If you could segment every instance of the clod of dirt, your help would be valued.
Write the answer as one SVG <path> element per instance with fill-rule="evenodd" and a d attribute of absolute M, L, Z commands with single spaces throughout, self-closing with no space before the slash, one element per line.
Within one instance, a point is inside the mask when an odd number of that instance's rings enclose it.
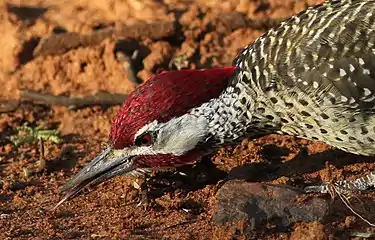
<path fill-rule="evenodd" d="M 313 222 L 309 223 L 302 223 L 297 226 L 294 231 L 290 237 L 290 240 L 302 240 L 300 239 L 307 240 L 324 240 L 328 239 L 324 231 L 324 225 L 320 223 L 316 222 Z"/>
<path fill-rule="evenodd" d="M 314 198 L 307 200 L 300 204 L 295 201 L 300 194 L 297 190 L 291 189 L 286 187 L 256 183 L 250 183 L 243 181 L 229 181 L 223 185 L 217 194 L 217 200 L 216 211 L 213 218 L 217 225 L 221 225 L 232 224 L 238 222 L 245 222 L 243 232 L 245 233 L 269 224 L 273 225 L 277 228 L 285 228 L 296 222 L 307 222 L 320 221 L 324 219 L 328 212 L 328 202 L 322 199 Z"/>
<path fill-rule="evenodd" d="M 99 91 L 104 91 L 114 93 L 124 93 L 128 92 L 134 88 L 126 79 L 122 64 L 118 62 L 114 54 L 115 44 L 114 40 L 106 40 L 93 48 L 81 48 L 73 50 L 59 56 L 38 57 L 33 61 L 26 64 L 21 70 L 16 73 L 13 77 L 18 80 L 22 88 L 45 93 L 46 92 L 56 95 L 67 95 L 73 97 L 80 97 L 89 95 Z M 38 83 L 35 83 L 35 79 L 38 79 Z"/>
<path fill-rule="evenodd" d="M 17 67 L 18 63 L 17 55 L 21 49 L 21 44 L 18 35 L 19 27 L 16 20 L 14 14 L 10 13 L 5 5 L 0 4 L 0 32 L 1 34 L 0 45 L 2 49 L 2 55 L 0 59 L 0 68 L 1 72 L 12 71 Z"/>
<path fill-rule="evenodd" d="M 200 8 L 196 5 L 191 5 L 188 10 L 180 17 L 179 22 L 182 26 L 189 28 L 193 28 L 192 23 L 195 22 L 199 22 L 199 16 L 201 13 Z"/>
<path fill-rule="evenodd" d="M 158 67 L 160 67 L 167 64 L 170 60 L 172 55 L 173 50 L 171 46 L 168 42 L 160 41 L 151 45 L 151 52 L 143 61 L 144 65 L 144 69 L 149 71 L 153 71 Z"/>
<path fill-rule="evenodd" d="M 9 13 L 5 5 L 0 2 L 0 36 L 1 34 L 0 43 L 1 48 L 0 69 L 0 81 L 2 84 L 2 91 L 0 91 L 0 98 L 11 99 L 16 95 L 17 82 L 16 80 L 10 79 L 9 75 L 19 66 L 20 60 L 18 56 L 22 49 L 22 44 L 19 38 L 19 32 L 20 26 L 14 18 L 13 14 Z M 7 93 L 13 93 L 11 95 Z"/>

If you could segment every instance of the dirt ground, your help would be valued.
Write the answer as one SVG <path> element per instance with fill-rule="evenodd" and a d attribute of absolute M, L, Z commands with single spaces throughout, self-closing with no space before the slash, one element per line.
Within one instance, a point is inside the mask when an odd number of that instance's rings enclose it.
<path fill-rule="evenodd" d="M 0 115 L 0 239 L 248 239 L 233 228 L 227 229 L 216 225 L 212 219 L 215 208 L 216 193 L 221 182 L 231 175 L 232 170 L 247 166 L 256 166 L 252 172 L 243 172 L 241 177 L 254 182 L 281 183 L 301 187 L 328 179 L 328 170 L 324 167 L 327 160 L 332 166 L 332 177 L 336 180 L 353 179 L 375 169 L 375 158 L 356 156 L 337 151 L 321 143 L 282 136 L 272 135 L 254 140 L 245 140 L 240 145 L 224 149 L 192 167 L 183 167 L 174 172 L 154 173 L 148 182 L 130 177 L 119 177 L 94 187 L 63 205 L 54 212 L 49 210 L 60 200 L 59 188 L 65 183 L 99 152 L 107 140 L 112 118 L 120 106 L 104 107 L 97 106 L 72 109 L 61 106 L 49 106 L 22 101 L 14 111 L 3 111 Z M 0 12 L 0 81 L 3 89 L 0 93 L 0 99 L 5 105 L 20 98 L 20 90 L 24 89 L 64 96 L 81 97 L 101 91 L 125 94 L 136 88 L 138 84 L 131 81 L 128 68 L 116 57 L 116 52 L 121 51 L 129 55 L 138 49 L 138 54 L 133 67 L 139 79 L 146 81 L 152 74 L 168 68 L 209 68 L 229 65 L 240 49 L 253 41 L 268 29 L 238 24 L 230 27 L 219 22 L 221 13 L 228 16 L 236 10 L 253 21 L 278 20 L 292 15 L 322 0 L 185 0 L 67 0 L 61 1 L 45 0 L 1 1 Z M 135 40 L 122 39 L 112 35 L 94 44 L 85 45 L 52 54 L 32 54 L 41 40 L 52 34 L 62 34 L 66 32 L 89 34 L 123 24 L 151 23 L 174 20 L 178 26 L 174 33 L 159 37 L 142 37 Z M 343 207 L 332 212 L 324 223 L 300 223 L 282 231 L 267 226 L 254 232 L 249 239 L 348 239 L 351 232 L 371 233 L 375 231 Z M 44 142 L 45 165 L 40 168 L 40 152 L 38 144 L 30 143 L 15 147 L 9 139 L 23 123 L 33 126 L 44 125 L 49 128 L 59 128 L 62 143 Z M 138 185 L 147 190 L 148 207 L 138 204 L 144 197 L 144 191 L 140 191 Z M 375 203 L 375 195 L 368 195 Z"/>

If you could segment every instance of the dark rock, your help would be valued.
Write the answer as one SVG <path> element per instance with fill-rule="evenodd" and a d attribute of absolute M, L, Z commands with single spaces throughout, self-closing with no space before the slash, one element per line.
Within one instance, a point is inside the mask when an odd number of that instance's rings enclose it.
<path fill-rule="evenodd" d="M 29 187 L 29 183 L 20 181 L 16 181 L 18 182 L 14 182 L 9 188 L 10 190 L 15 191 L 21 190 L 27 187 L 28 185 Z"/>
<path fill-rule="evenodd" d="M 296 201 L 298 196 L 302 195 L 302 191 L 297 189 L 286 186 L 256 183 L 252 183 L 236 180 L 226 182 L 217 193 L 217 200 L 216 211 L 213 218 L 217 225 L 224 225 L 228 223 L 245 222 L 246 226 L 244 230 L 248 231 L 256 229 L 268 223 L 274 225 L 279 228 L 284 228 L 293 223 L 300 222 L 305 222 L 322 221 L 328 212 L 328 201 L 318 198 L 310 198 L 300 202 Z"/>

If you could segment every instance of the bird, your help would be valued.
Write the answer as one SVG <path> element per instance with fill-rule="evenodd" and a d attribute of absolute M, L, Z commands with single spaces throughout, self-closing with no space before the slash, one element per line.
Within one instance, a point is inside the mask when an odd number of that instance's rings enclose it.
<path fill-rule="evenodd" d="M 323 3 L 312 6 L 293 16 L 266 32 L 240 51 L 233 61 L 233 66 L 207 69 L 189 69 L 166 71 L 155 75 L 132 92 L 124 102 L 112 123 L 107 147 L 87 165 L 61 189 L 66 194 L 56 206 L 74 197 L 84 188 L 102 182 L 119 175 L 141 175 L 153 170 L 162 170 L 195 163 L 204 156 L 212 153 L 221 146 L 234 144 L 246 138 L 255 138 L 272 133 L 294 136 L 315 141 L 320 141 L 349 153 L 367 156 L 375 156 L 375 0 L 330 0 Z M 375 184 L 375 171 L 353 181 L 341 181 L 334 184 L 351 189 L 364 190 Z M 328 192 L 328 185 L 306 187 L 306 191 Z"/>

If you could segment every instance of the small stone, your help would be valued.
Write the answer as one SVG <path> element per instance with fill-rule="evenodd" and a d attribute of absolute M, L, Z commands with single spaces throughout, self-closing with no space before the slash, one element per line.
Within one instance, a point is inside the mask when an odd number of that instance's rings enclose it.
<path fill-rule="evenodd" d="M 144 69 L 149 71 L 152 72 L 157 69 L 157 68 L 166 64 L 170 61 L 171 58 L 173 53 L 173 49 L 171 45 L 168 42 L 164 41 L 159 41 L 153 44 L 152 44 L 150 48 L 151 52 L 143 61 L 144 67 Z"/>
<path fill-rule="evenodd" d="M 76 239 L 80 238 L 83 234 L 81 232 L 73 231 L 68 231 L 70 232 L 66 232 L 64 238 L 67 239 Z"/>
<path fill-rule="evenodd" d="M 91 234 L 91 238 L 103 238 L 108 237 L 105 233 L 101 234 L 97 234 L 93 233 L 95 234 Z"/>
<path fill-rule="evenodd" d="M 179 23 L 184 26 L 189 26 L 195 20 L 199 18 L 200 10 L 196 5 L 192 5 L 184 14 L 183 13 L 179 20 Z"/>
<path fill-rule="evenodd" d="M 16 191 L 21 190 L 27 187 L 28 185 L 28 183 L 19 181 L 15 182 L 8 188 L 12 191 Z"/>
<path fill-rule="evenodd" d="M 245 232 L 256 229 L 263 226 L 268 223 L 280 228 L 285 228 L 294 223 L 299 222 L 311 222 L 323 220 L 328 212 L 328 204 L 326 200 L 318 198 L 308 199 L 302 202 L 295 201 L 302 192 L 286 186 L 276 185 L 272 185 L 257 183 L 251 183 L 240 180 L 234 180 L 226 182 L 217 193 L 217 200 L 216 211 L 213 218 L 217 225 L 223 225 L 230 223 L 242 221 L 246 222 Z"/>
<path fill-rule="evenodd" d="M 55 216 L 58 218 L 69 218 L 74 216 L 74 213 L 69 211 L 59 211 L 61 212 L 56 212 Z"/>
<path fill-rule="evenodd" d="M 357 219 L 355 216 L 347 216 L 345 219 L 345 226 L 348 228 L 354 227 L 352 226 L 356 223 Z"/>
<path fill-rule="evenodd" d="M 23 168 L 23 175 L 26 179 L 30 177 L 30 175 L 31 177 L 33 173 L 33 169 L 27 168 Z"/>

